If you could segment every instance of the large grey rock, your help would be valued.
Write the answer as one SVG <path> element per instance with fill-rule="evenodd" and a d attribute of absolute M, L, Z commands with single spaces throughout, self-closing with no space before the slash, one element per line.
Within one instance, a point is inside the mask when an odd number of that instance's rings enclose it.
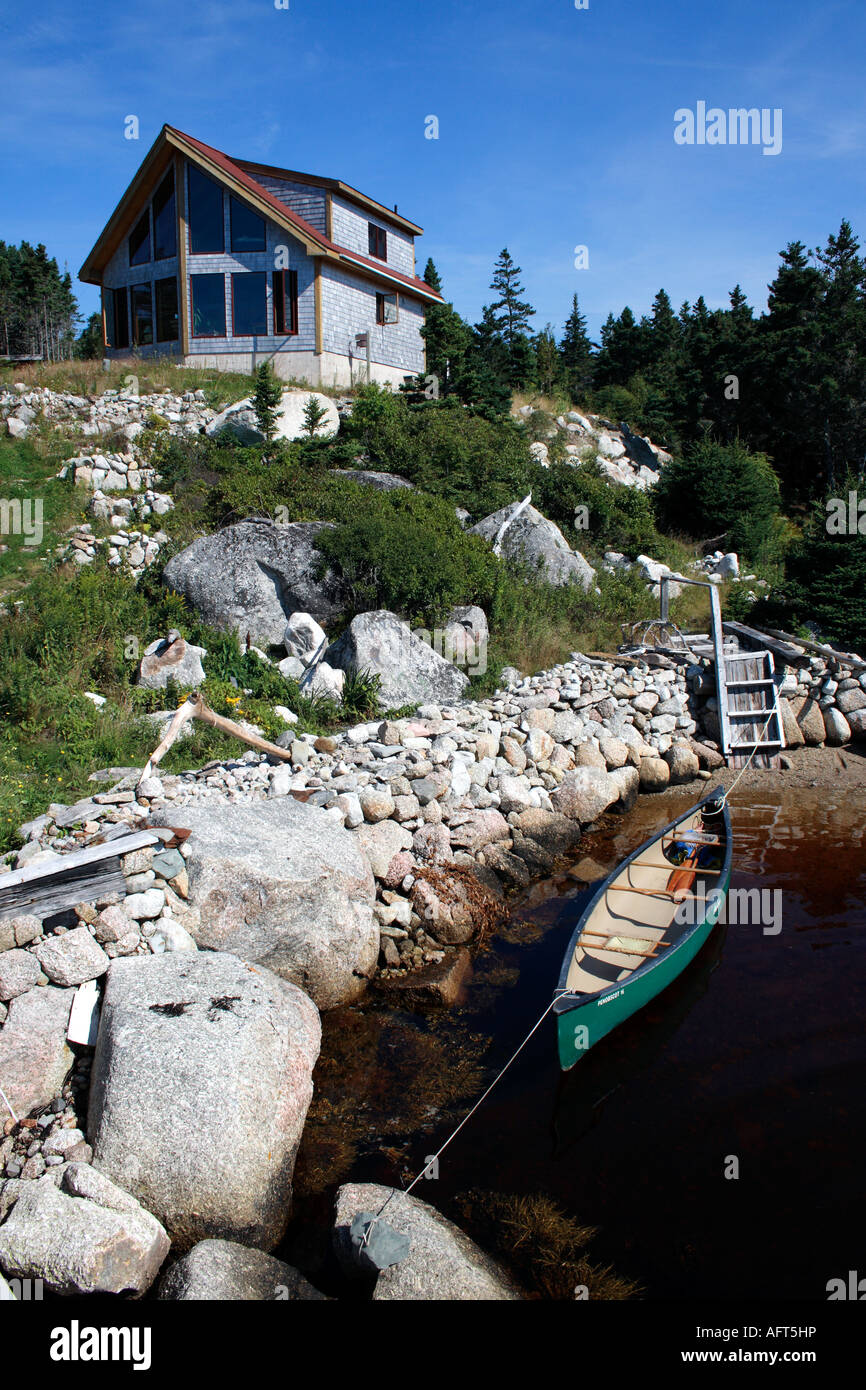
<path fill-rule="evenodd" d="M 351 1183 L 338 1188 L 335 1206 L 334 1247 L 341 1266 L 351 1278 L 361 1274 L 349 1235 L 352 1223 L 361 1213 L 377 1214 L 387 1198 L 391 1198 L 382 1218 L 398 1235 L 409 1238 L 409 1251 L 402 1260 L 379 1273 L 373 1295 L 374 1301 L 440 1301 L 449 1300 L 488 1301 L 492 1300 L 519 1301 L 522 1295 L 505 1271 L 460 1230 L 432 1207 L 413 1196 L 380 1185 Z"/>
<path fill-rule="evenodd" d="M 304 412 L 310 400 L 314 399 L 325 413 L 315 432 L 315 438 L 320 439 L 332 438 L 338 433 L 340 421 L 336 404 L 331 398 L 319 392 L 300 389 L 284 389 L 277 414 L 275 433 L 275 439 L 295 440 L 309 437 L 309 432 L 304 422 Z"/>
<path fill-rule="evenodd" d="M 62 1295 L 98 1294 L 142 1294 L 153 1281 L 171 1245 L 162 1224 L 123 1189 L 86 1165 L 72 1164 L 63 1173 L 62 1188 L 49 1176 L 21 1184 L 19 1195 L 0 1231 L 0 1263 L 8 1274 L 22 1278 L 42 1279 L 51 1292 Z"/>
<path fill-rule="evenodd" d="M 321 556 L 314 543 L 328 524 L 312 522 L 283 525 L 253 518 L 200 538 L 171 559 L 164 569 L 164 584 L 183 595 L 212 626 L 232 630 L 259 646 L 278 645 L 283 641 L 287 620 L 294 611 L 305 611 L 325 626 L 340 614 L 343 597 L 339 583 L 331 571 L 318 578 Z"/>
<path fill-rule="evenodd" d="M 197 688 L 206 678 L 201 659 L 207 654 L 205 649 L 187 642 L 178 635 L 173 641 L 164 640 L 156 644 L 143 657 L 139 670 L 138 684 L 147 689 L 165 689 L 170 679 L 180 688 Z"/>
<path fill-rule="evenodd" d="M 329 397 L 317 392 L 292 389 L 284 389 L 278 409 L 274 432 L 274 439 L 292 440 L 310 437 L 304 423 L 304 410 L 310 398 L 314 398 L 326 413 L 316 430 L 316 438 L 331 438 L 339 431 L 339 415 L 335 404 Z M 226 431 L 233 435 L 244 445 L 264 443 L 264 436 L 259 427 L 251 398 L 246 398 L 228 407 L 215 417 L 206 428 L 206 433 L 213 438 Z"/>
<path fill-rule="evenodd" d="M 352 482 L 368 486 L 380 491 L 391 491 L 401 489 L 411 489 L 415 486 L 410 481 L 399 475 L 380 471 L 356 469 L 334 469 L 334 475 L 343 477 Z"/>
<path fill-rule="evenodd" d="M 0 919 L 0 952 L 14 949 L 18 947 L 23 947 L 40 935 L 42 931 L 42 925 L 40 920 L 31 914 L 19 914 L 21 915 Z"/>
<path fill-rule="evenodd" d="M 518 514 L 508 526 L 501 540 L 501 553 L 507 558 L 539 567 L 544 578 L 553 585 L 561 586 L 575 580 L 585 591 L 591 588 L 596 573 L 579 552 L 574 552 L 557 526 L 530 505 Z M 501 528 L 515 508 L 510 506 L 501 509 L 485 518 L 470 530 L 492 543 L 496 540 Z"/>
<path fill-rule="evenodd" d="M 328 642 L 327 635 L 323 629 L 309 613 L 299 611 L 291 614 L 286 625 L 284 636 L 284 643 L 288 656 L 299 658 L 306 668 L 317 656 L 322 654 Z"/>
<path fill-rule="evenodd" d="M 852 738 L 859 741 L 866 739 L 866 709 L 859 709 L 854 711 L 850 711 L 847 717 L 851 731 Z"/>
<path fill-rule="evenodd" d="M 73 1061 L 73 1055 L 65 1040 L 74 990 L 48 986 L 30 990 L 9 1001 L 7 1018 L 0 1032 L 0 1081 L 10 1104 L 18 1116 L 26 1116 L 35 1108 L 47 1105 L 59 1093 Z"/>
<path fill-rule="evenodd" d="M 370 868 L 352 834 L 318 808 L 282 797 L 263 802 L 171 807 L 156 814 L 153 822 L 190 829 L 187 863 L 189 902 L 200 911 L 200 923 L 192 930 L 199 947 L 232 952 L 248 962 L 261 964 L 304 989 L 322 1009 L 358 1000 L 375 970 L 379 949 L 379 933 L 373 914 L 374 886 Z"/>
<path fill-rule="evenodd" d="M 53 983 L 65 987 L 77 986 L 104 974 L 109 964 L 109 958 L 84 925 L 60 935 L 50 936 L 32 949 L 44 972 Z"/>
<path fill-rule="evenodd" d="M 369 862 L 375 878 L 384 879 L 393 856 L 412 846 L 412 834 L 392 819 L 387 819 L 378 823 L 361 825 L 351 833 L 360 845 Z"/>
<path fill-rule="evenodd" d="M 141 959 L 115 959 L 108 974 L 92 1071 L 87 1130 L 97 1168 L 134 1194 L 164 1225 L 181 1250 L 215 1234 L 270 1250 L 281 1240 L 289 1214 L 293 1168 L 312 1089 L 311 1073 L 318 1055 L 321 1033 L 318 1012 L 309 998 L 295 986 L 230 954 L 181 952 Z"/>
<path fill-rule="evenodd" d="M 356 616 L 341 637 L 327 650 L 326 661 L 343 670 L 367 670 L 381 677 L 380 704 L 384 709 L 431 702 L 452 702 L 461 698 L 469 679 L 409 629 L 409 625 L 387 610 L 376 610 Z"/>
<path fill-rule="evenodd" d="M 621 793 L 619 785 L 605 769 L 582 766 L 565 774 L 562 781 L 551 795 L 551 802 L 555 811 L 584 824 L 593 822 L 609 807 L 619 800 Z"/>
<path fill-rule="evenodd" d="M 843 713 L 834 707 L 829 707 L 823 711 L 823 716 L 826 742 L 832 746 L 843 745 L 851 740 L 851 728 Z"/>
<path fill-rule="evenodd" d="M 482 673 L 486 670 L 486 661 L 489 632 L 487 618 L 483 610 L 478 605 L 456 606 L 450 612 L 442 634 L 441 653 L 445 659 L 463 668 L 475 669 Z"/>
<path fill-rule="evenodd" d="M 184 1301 L 247 1301 L 324 1300 L 325 1296 L 308 1283 L 296 1269 L 261 1251 L 229 1240 L 209 1239 L 200 1242 L 170 1268 L 161 1280 L 157 1296 L 159 1300 Z"/>
<path fill-rule="evenodd" d="M 31 989 L 37 982 L 42 972 L 38 961 L 31 951 L 14 949 L 0 954 L 0 1002 L 7 1002 Z"/>
<path fill-rule="evenodd" d="M 791 703 L 785 697 L 778 697 L 778 707 L 781 714 L 785 743 L 788 748 L 804 746 L 805 741 L 804 735 L 797 720 L 795 710 Z"/>
<path fill-rule="evenodd" d="M 621 421 L 620 426 L 622 443 L 629 458 L 638 467 L 647 467 L 655 473 L 659 472 L 660 463 L 658 458 L 651 447 L 648 440 L 632 432 L 627 423 Z"/>
<path fill-rule="evenodd" d="M 853 687 L 848 689 L 839 691 L 836 697 L 836 705 L 841 712 L 846 715 L 857 711 L 866 708 L 866 691 Z"/>

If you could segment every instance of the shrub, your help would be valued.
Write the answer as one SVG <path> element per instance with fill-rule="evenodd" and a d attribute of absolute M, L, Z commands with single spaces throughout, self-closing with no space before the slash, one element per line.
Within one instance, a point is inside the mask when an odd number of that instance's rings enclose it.
<path fill-rule="evenodd" d="M 563 529 L 567 537 L 578 549 L 585 550 L 588 544 L 600 556 L 604 550 L 615 549 L 634 557 L 642 551 L 657 551 L 661 542 L 655 526 L 652 507 L 646 494 L 637 489 L 609 484 L 596 463 L 588 461 L 577 468 L 563 462 L 542 471 L 533 491 L 533 499 L 539 510 Z M 589 529 L 575 529 L 575 511 L 578 506 L 586 506 L 589 514 Z"/>
<path fill-rule="evenodd" d="M 483 539 L 462 530 L 450 505 L 438 498 L 405 489 L 382 494 L 368 489 L 358 489 L 365 495 L 355 513 L 319 537 L 316 543 L 329 564 L 342 576 L 350 595 L 350 606 L 356 611 L 385 608 L 433 626 L 454 604 L 489 604 L 496 584 L 498 562 Z"/>
<path fill-rule="evenodd" d="M 477 519 L 527 494 L 539 471 L 529 455 L 528 439 L 522 427 L 510 418 L 486 420 L 452 398 L 411 406 L 404 397 L 375 386 L 364 386 L 358 394 L 348 426 L 352 438 L 368 453 L 372 466 L 404 475 L 413 483 L 465 507 Z"/>
<path fill-rule="evenodd" d="M 653 492 L 653 499 L 659 524 L 697 539 L 710 538 L 722 532 L 728 533 L 727 546 L 754 559 L 772 543 L 780 501 L 778 480 L 765 455 L 751 453 L 738 441 L 728 444 L 706 440 L 694 445 L 682 460 L 674 460 L 665 467 Z"/>

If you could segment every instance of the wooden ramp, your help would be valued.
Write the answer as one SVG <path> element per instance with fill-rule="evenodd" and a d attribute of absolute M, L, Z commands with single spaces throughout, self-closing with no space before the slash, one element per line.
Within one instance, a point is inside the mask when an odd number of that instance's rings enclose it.
<path fill-rule="evenodd" d="M 744 651 L 734 656 L 725 656 L 716 674 L 723 749 L 732 767 L 742 768 L 752 754 L 751 765 L 766 768 L 778 767 L 780 755 L 784 746 L 784 735 L 778 701 L 778 691 L 773 677 L 774 665 L 772 653 L 766 650 L 752 652 Z"/>
<path fill-rule="evenodd" d="M 753 767 L 778 768 L 785 741 L 777 687 L 774 677 L 774 647 L 786 660 L 789 649 L 756 631 L 737 624 L 723 624 L 718 589 L 707 581 L 677 577 L 676 581 L 709 589 L 711 626 L 710 633 L 682 633 L 669 620 L 669 578 L 664 576 L 660 579 L 660 618 L 648 625 L 669 642 L 676 636 L 680 649 L 668 646 L 654 648 L 675 661 L 690 657 L 708 659 L 714 663 L 722 751 L 731 767 L 742 768 L 748 761 Z M 741 637 L 750 645 L 741 648 Z"/>
<path fill-rule="evenodd" d="M 741 768 L 750 760 L 753 767 L 778 768 L 781 751 L 785 745 L 772 653 L 768 649 L 731 651 L 724 633 L 718 592 L 714 586 L 710 591 L 712 633 L 715 652 L 716 679 L 722 749 L 731 767 Z"/>

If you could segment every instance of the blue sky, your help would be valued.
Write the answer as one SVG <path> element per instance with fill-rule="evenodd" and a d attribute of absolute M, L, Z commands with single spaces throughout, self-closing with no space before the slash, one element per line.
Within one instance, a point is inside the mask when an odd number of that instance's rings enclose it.
<path fill-rule="evenodd" d="M 664 285 L 676 306 L 703 293 L 710 306 L 727 303 L 727 291 L 739 280 L 754 305 L 763 306 L 779 250 L 793 238 L 820 245 L 846 215 L 865 241 L 864 195 L 866 7 L 861 0 L 593 0 L 581 11 L 569 0 L 292 0 L 281 10 L 270 0 L 138 0 L 134 5 L 105 0 L 42 0 L 39 6 L 19 7 L 5 31 L 2 54 L 0 238 L 44 243 L 74 275 L 164 121 L 232 154 L 343 179 L 424 225 L 418 267 L 434 256 L 448 297 L 474 322 L 486 301 L 493 260 L 505 244 L 520 265 L 537 326 L 562 326 L 576 290 L 594 336 L 609 310 L 647 311 L 656 290 Z M 782 108 L 783 148 L 774 158 L 755 146 L 679 146 L 674 141 L 674 111 L 701 102 L 720 107 Z M 132 113 L 141 121 L 139 142 L 124 140 L 124 119 Z M 96 289 L 75 284 L 85 313 L 97 307 Z M 590 269 L 574 269 L 574 247 L 588 246 Z M 425 117 L 439 119 L 439 140 L 425 140 Z"/>

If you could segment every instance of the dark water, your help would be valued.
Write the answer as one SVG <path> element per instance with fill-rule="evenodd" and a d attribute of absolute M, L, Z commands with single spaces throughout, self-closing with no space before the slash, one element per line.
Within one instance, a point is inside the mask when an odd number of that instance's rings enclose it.
<path fill-rule="evenodd" d="M 866 1267 L 863 1143 L 866 1136 L 866 1036 L 866 797 L 774 788 L 734 799 L 734 887 L 781 891 L 781 932 L 770 936 L 758 924 L 720 926 L 687 972 L 660 998 L 595 1048 L 564 1078 L 557 1067 L 553 1020 L 547 1019 L 494 1092 L 442 1156 L 438 1182 L 421 1181 L 415 1194 L 440 1206 L 468 1188 L 548 1195 L 583 1222 L 600 1227 L 590 1255 L 640 1282 L 647 1298 L 825 1298 L 827 1280 Z M 314 1104 L 297 1171 L 298 1208 L 321 1216 L 335 1184 L 348 1178 L 402 1184 L 411 1179 L 474 1102 L 547 1005 L 585 886 L 563 874 L 519 898 L 506 931 L 477 959 L 464 1006 L 438 1017 L 398 1014 L 384 1007 L 329 1015 Z M 644 800 L 629 817 L 582 842 L 601 874 L 695 798 L 689 790 L 680 799 Z M 733 1157 L 740 1177 L 725 1178 Z"/>

